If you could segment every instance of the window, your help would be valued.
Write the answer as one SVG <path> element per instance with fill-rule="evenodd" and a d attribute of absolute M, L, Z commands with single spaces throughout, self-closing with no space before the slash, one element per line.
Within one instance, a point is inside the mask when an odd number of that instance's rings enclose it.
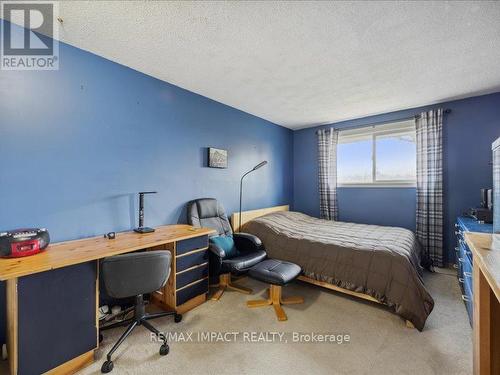
<path fill-rule="evenodd" d="M 415 126 L 413 120 L 388 124 L 340 131 L 339 136 L 337 154 L 337 177 L 339 186 L 414 186 L 416 182 L 416 141 Z"/>

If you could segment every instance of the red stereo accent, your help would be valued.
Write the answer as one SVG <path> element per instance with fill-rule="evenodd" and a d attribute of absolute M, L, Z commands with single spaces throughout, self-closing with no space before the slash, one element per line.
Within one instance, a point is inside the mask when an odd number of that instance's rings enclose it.
<path fill-rule="evenodd" d="M 28 240 L 15 243 L 11 243 L 11 253 L 10 257 L 21 257 L 33 255 L 40 252 L 39 240 Z"/>
<path fill-rule="evenodd" d="M 50 240 L 49 232 L 45 229 L 31 228 L 22 228 L 13 230 L 3 231 L 0 232 L 0 258 L 6 258 L 25 257 L 39 253 L 48 247 Z"/>

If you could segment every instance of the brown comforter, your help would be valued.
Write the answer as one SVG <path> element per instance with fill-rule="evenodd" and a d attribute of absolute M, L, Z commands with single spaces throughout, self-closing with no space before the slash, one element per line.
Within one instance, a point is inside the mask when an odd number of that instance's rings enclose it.
<path fill-rule="evenodd" d="M 258 236 L 263 242 L 269 257 L 293 262 L 301 266 L 305 275 L 311 278 L 333 284 L 346 289 L 367 294 L 388 306 L 405 319 L 411 321 L 418 330 L 422 331 L 426 320 L 433 308 L 434 302 L 424 285 L 421 274 L 420 259 L 420 249 L 413 232 L 402 228 L 329 221 L 315 218 L 296 212 L 277 212 L 260 217 L 249 222 L 243 227 L 244 231 Z"/>

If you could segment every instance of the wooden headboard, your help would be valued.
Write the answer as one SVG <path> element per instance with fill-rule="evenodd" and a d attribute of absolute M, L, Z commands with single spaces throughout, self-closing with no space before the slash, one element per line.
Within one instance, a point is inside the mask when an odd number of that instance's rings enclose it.
<path fill-rule="evenodd" d="M 256 218 L 273 212 L 284 211 L 289 211 L 289 205 L 284 205 L 282 206 L 277 206 L 247 211 L 242 211 L 241 216 L 241 224 L 242 226 L 246 223 Z M 231 224 L 234 232 L 238 232 L 240 228 L 239 227 L 239 216 L 240 218 L 239 212 L 236 212 L 231 215 Z"/>

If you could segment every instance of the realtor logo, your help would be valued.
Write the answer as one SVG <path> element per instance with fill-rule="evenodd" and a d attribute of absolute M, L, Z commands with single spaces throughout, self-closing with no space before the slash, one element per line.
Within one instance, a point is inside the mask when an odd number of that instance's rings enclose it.
<path fill-rule="evenodd" d="M 55 21 L 58 13 L 58 3 L 54 1 L 1 1 L 1 40 L 0 69 L 5 70 L 55 70 L 59 68 L 58 26 Z"/>

